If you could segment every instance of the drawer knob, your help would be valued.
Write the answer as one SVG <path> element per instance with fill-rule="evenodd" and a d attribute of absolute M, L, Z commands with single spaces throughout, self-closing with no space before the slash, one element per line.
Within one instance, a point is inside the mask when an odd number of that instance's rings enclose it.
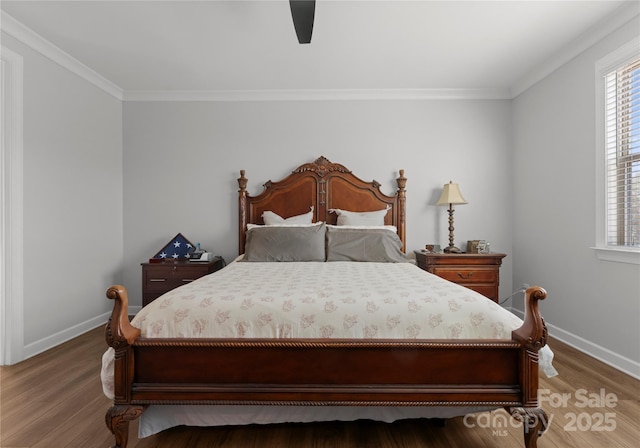
<path fill-rule="evenodd" d="M 472 277 L 473 273 L 474 272 L 469 272 L 465 274 L 466 273 L 461 272 L 457 272 L 458 276 L 462 279 L 468 279 Z"/>
<path fill-rule="evenodd" d="M 163 278 L 158 279 L 154 278 L 153 278 L 148 280 L 151 282 L 163 282 L 167 280 Z"/>

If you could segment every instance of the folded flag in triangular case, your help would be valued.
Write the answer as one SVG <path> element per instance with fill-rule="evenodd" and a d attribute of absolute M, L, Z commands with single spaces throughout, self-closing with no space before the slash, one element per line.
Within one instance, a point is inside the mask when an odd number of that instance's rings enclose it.
<path fill-rule="evenodd" d="M 180 233 L 179 233 L 171 240 L 155 255 L 151 258 L 158 259 L 184 259 L 188 258 L 189 254 L 195 250 L 195 246 Z"/>

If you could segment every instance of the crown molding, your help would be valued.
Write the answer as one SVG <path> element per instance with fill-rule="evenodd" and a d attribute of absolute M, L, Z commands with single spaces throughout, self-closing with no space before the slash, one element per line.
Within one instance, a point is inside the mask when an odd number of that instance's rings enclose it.
<path fill-rule="evenodd" d="M 27 27 L 3 11 L 0 11 L 1 15 L 2 32 L 14 38 L 73 73 L 120 100 L 123 100 L 123 89 L 118 86 L 67 53 Z"/>
<path fill-rule="evenodd" d="M 123 101 L 204 101 L 217 102 L 268 101 L 351 101 L 374 100 L 432 100 L 509 99 L 509 89 L 499 89 L 494 89 L 319 89 L 315 90 L 311 89 L 254 90 L 204 91 L 125 91 Z"/>
<path fill-rule="evenodd" d="M 515 98 L 546 77 L 617 29 L 621 27 L 628 22 L 635 19 L 640 13 L 640 3 L 636 1 L 629 1 L 598 23 L 579 36 L 549 59 L 536 70 L 529 73 L 513 84 L 510 90 L 509 98 Z"/>

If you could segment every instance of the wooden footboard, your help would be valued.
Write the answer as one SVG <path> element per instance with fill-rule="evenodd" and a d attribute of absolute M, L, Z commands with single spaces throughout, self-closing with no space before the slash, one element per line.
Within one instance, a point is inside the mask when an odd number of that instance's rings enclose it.
<path fill-rule="evenodd" d="M 127 444 L 129 421 L 138 417 L 149 404 L 215 404 L 411 406 L 498 406 L 506 408 L 525 423 L 525 447 L 535 447 L 539 436 L 546 428 L 546 415 L 538 406 L 538 350 L 546 343 L 546 328 L 538 310 L 538 301 L 546 298 L 546 292 L 540 287 L 528 288 L 525 297 L 525 318 L 522 326 L 514 331 L 511 340 L 314 340 L 293 339 L 273 340 L 219 339 L 152 339 L 140 337 L 140 330 L 130 325 L 128 317 L 128 299 L 125 287 L 115 286 L 107 290 L 107 296 L 116 302 L 106 330 L 107 344 L 115 349 L 115 399 L 106 416 L 107 425 L 115 436 L 115 447 L 124 448 Z"/>

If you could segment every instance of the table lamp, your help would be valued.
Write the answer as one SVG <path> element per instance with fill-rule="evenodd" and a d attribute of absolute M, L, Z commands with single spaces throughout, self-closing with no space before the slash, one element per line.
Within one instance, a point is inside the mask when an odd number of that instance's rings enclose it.
<path fill-rule="evenodd" d="M 468 204 L 461 194 L 458 184 L 450 181 L 449 183 L 444 185 L 442 193 L 436 205 L 449 205 L 449 246 L 442 250 L 446 253 L 461 253 L 460 249 L 454 245 L 454 219 L 453 214 L 454 212 L 453 205 L 462 204 Z"/>

